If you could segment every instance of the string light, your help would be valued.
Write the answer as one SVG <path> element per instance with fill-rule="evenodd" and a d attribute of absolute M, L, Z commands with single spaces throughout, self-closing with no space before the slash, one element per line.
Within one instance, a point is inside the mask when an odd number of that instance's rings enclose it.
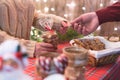
<path fill-rule="evenodd" d="M 34 34 L 37 35 L 37 31 L 35 29 Z"/>
<path fill-rule="evenodd" d="M 114 0 L 111 2 L 115 3 L 119 1 L 118 0 Z"/>
<path fill-rule="evenodd" d="M 76 6 L 75 2 L 72 1 L 70 4 L 66 4 L 66 6 L 68 6 L 70 8 L 74 8 Z"/>
<path fill-rule="evenodd" d="M 55 8 L 51 8 L 51 11 L 55 11 Z"/>
<path fill-rule="evenodd" d="M 44 9 L 45 12 L 48 12 L 49 10 L 48 6 L 47 8 L 46 6 Z"/>
<path fill-rule="evenodd" d="M 100 25 L 97 29 L 97 30 L 101 30 L 101 26 Z"/>
<path fill-rule="evenodd" d="M 48 1 L 46 0 L 42 0 L 46 3 Z"/>
<path fill-rule="evenodd" d="M 37 13 L 41 13 L 41 10 L 37 10 Z"/>
<path fill-rule="evenodd" d="M 103 7 L 103 3 L 100 3 L 100 7 Z"/>
<path fill-rule="evenodd" d="M 32 25 L 30 34 L 33 35 L 34 35 L 33 31 L 31 31 L 35 29 Z"/>
<path fill-rule="evenodd" d="M 30 34 L 33 35 L 34 35 L 33 31 L 31 31 Z"/>
<path fill-rule="evenodd" d="M 69 14 L 64 14 L 64 18 L 65 16 L 67 19 L 68 15 Z"/>
<path fill-rule="evenodd" d="M 83 10 L 85 11 L 86 9 L 87 8 L 83 6 L 82 9 Z"/>
<path fill-rule="evenodd" d="M 35 29 L 32 25 L 31 29 Z"/>
<path fill-rule="evenodd" d="M 118 29 L 119 28 L 114 28 L 114 31 L 117 31 Z"/>
<path fill-rule="evenodd" d="M 36 0 L 36 2 L 39 2 L 41 0 Z"/>
<path fill-rule="evenodd" d="M 100 0 L 100 2 L 99 6 L 102 7 L 104 6 L 103 2 L 104 4 L 103 0 Z"/>
<path fill-rule="evenodd" d="M 41 35 L 37 35 L 38 39 L 40 36 Z"/>

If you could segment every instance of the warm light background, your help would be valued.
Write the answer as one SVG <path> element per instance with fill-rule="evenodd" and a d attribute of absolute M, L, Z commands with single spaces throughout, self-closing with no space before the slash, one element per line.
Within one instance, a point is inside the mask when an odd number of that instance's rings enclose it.
<path fill-rule="evenodd" d="M 103 8 L 112 4 L 120 0 L 34 0 L 35 4 L 37 10 L 43 13 L 47 13 L 45 14 L 49 13 L 57 15 L 65 18 L 69 20 L 70 21 L 82 14 L 85 13 L 97 10 L 101 8 Z M 116 31 L 120 36 L 120 29 L 119 27 L 120 23 L 116 22 L 111 22 L 113 23 L 106 23 L 102 25 L 97 29 L 100 30 L 100 35 L 107 35 L 116 34 Z"/>
<path fill-rule="evenodd" d="M 116 0 L 34 0 L 36 7 L 36 9 L 42 12 L 43 13 L 50 13 L 58 15 L 66 18 L 70 20 L 71 20 L 83 13 L 94 11 L 98 9 L 102 8 L 106 6 L 116 2 Z"/>

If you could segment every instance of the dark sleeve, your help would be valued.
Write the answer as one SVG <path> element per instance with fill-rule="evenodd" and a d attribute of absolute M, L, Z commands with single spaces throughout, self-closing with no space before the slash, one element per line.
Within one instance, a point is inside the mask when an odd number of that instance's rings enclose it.
<path fill-rule="evenodd" d="M 114 4 L 105 8 L 101 9 L 97 11 L 96 12 L 97 15 L 99 20 L 99 24 L 105 23 L 106 22 L 119 21 L 120 21 L 120 2 L 118 2 Z"/>

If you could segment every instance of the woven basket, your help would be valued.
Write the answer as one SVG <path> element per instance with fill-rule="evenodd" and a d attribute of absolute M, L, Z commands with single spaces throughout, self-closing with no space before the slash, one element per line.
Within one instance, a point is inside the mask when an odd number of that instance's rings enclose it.
<path fill-rule="evenodd" d="M 112 63 L 116 62 L 116 61 L 119 56 L 119 54 L 114 54 L 107 56 L 97 59 L 94 57 L 90 55 L 88 57 L 88 64 L 92 66 L 100 66 Z"/>
<path fill-rule="evenodd" d="M 111 43 L 105 39 L 100 37 L 101 38 L 97 37 L 97 39 L 96 43 L 92 44 L 93 43 L 89 40 L 95 39 L 96 40 L 95 38 L 87 38 L 71 40 L 70 43 L 71 45 L 76 46 L 87 49 L 89 50 L 91 47 L 91 45 L 95 48 L 91 48 L 94 49 L 90 51 L 93 51 L 93 54 L 92 52 L 89 53 L 88 60 L 88 64 L 92 66 L 101 66 L 107 64 L 113 63 L 116 62 L 116 61 L 119 56 L 120 50 L 117 51 L 115 50 L 120 48 L 110 48 L 111 49 L 107 48 L 106 49 L 106 44 L 108 48 L 109 47 L 112 47 L 113 45 L 117 47 L 118 46 L 119 47 L 118 44 L 119 46 L 120 42 L 116 43 L 116 41 L 114 44 L 110 45 L 107 44 L 109 43 Z M 102 54 L 99 52 L 103 50 L 105 50 L 107 53 L 101 57 L 99 57 L 97 56 L 96 58 L 96 54 Z M 113 52 L 109 52 L 108 54 L 108 49 L 111 50 L 113 50 Z M 94 51 L 98 51 L 98 53 L 95 53 Z M 98 44 L 98 38 L 100 40 Z M 87 41 L 85 42 L 84 40 L 85 40 Z M 85 43 L 86 45 L 83 44 Z M 81 41 L 82 39 L 83 41 Z"/>

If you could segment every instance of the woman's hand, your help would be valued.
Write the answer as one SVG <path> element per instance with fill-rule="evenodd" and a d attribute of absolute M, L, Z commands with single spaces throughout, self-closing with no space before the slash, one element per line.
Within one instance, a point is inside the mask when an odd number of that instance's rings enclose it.
<path fill-rule="evenodd" d="M 67 30 L 70 26 L 70 22 L 66 21 L 62 21 L 61 23 L 53 23 L 53 30 L 57 30 L 56 31 L 61 33 L 62 34 L 66 33 Z"/>
<path fill-rule="evenodd" d="M 38 56 L 45 53 L 50 52 L 56 52 L 56 48 L 51 44 L 49 43 L 39 42 L 41 43 L 36 43 L 35 52 L 35 56 Z"/>

